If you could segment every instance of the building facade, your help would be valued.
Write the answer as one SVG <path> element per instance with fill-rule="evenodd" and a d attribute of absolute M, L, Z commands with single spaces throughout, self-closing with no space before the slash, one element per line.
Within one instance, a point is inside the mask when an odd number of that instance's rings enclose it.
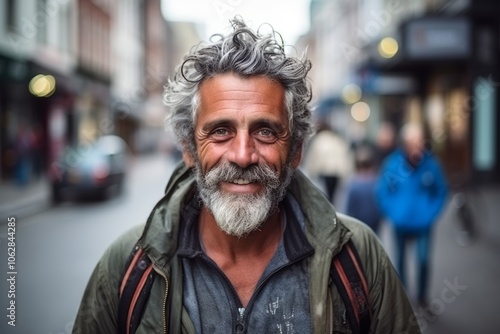
<path fill-rule="evenodd" d="M 311 31 L 302 42 L 313 46 L 314 63 L 322 72 L 312 72 L 317 98 L 318 114 L 345 129 L 344 135 L 353 142 L 363 139 L 374 139 L 381 122 L 391 122 L 397 129 L 407 122 L 419 122 L 428 130 L 431 147 L 441 159 L 451 183 L 455 185 L 476 180 L 499 181 L 499 97 L 500 3 L 492 0 L 464 1 L 431 0 L 423 1 L 379 0 L 337 1 L 313 0 L 311 6 Z M 360 113 L 367 117 L 359 118 Z"/>
<path fill-rule="evenodd" d="M 0 2 L 0 182 L 10 182 L 16 179 L 19 170 L 23 170 L 23 185 L 49 172 L 51 165 L 69 144 L 77 148 L 105 135 L 116 134 L 125 139 L 132 152 L 140 153 L 148 149 L 156 150 L 163 125 L 164 112 L 162 102 L 162 90 L 167 76 L 166 69 L 168 56 L 166 24 L 161 11 L 161 2 L 156 0 L 9 0 Z M 143 141 L 142 134 L 148 134 L 147 140 Z M 28 168 L 17 168 L 22 165 Z"/>
<path fill-rule="evenodd" d="M 47 167 L 51 158 L 57 155 L 58 150 L 71 140 L 73 123 L 70 116 L 73 109 L 76 86 L 72 76 L 77 64 L 75 39 L 77 41 L 75 22 L 77 8 L 74 2 L 62 0 L 42 1 L 27 0 L 29 1 L 3 1 L 0 5 L 0 123 L 0 180 L 15 179 L 22 184 L 28 183 L 32 174 L 39 176 Z"/>

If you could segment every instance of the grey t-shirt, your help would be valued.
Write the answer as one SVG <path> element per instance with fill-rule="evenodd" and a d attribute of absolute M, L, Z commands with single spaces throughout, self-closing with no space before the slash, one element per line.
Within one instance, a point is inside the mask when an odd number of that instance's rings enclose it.
<path fill-rule="evenodd" d="M 181 231 L 181 241 L 178 253 L 182 260 L 184 279 L 183 303 L 198 333 L 222 334 L 235 333 L 272 333 L 289 334 L 296 333 L 305 334 L 312 333 L 309 300 L 308 258 L 313 252 L 313 248 L 308 242 L 303 231 L 303 215 L 295 200 L 289 195 L 281 207 L 286 214 L 286 224 L 282 239 L 276 252 L 264 272 L 246 308 L 243 308 L 236 293 L 229 280 L 211 259 L 204 253 L 199 240 L 197 221 L 199 209 L 196 199 L 185 208 L 183 216 L 183 227 Z"/>

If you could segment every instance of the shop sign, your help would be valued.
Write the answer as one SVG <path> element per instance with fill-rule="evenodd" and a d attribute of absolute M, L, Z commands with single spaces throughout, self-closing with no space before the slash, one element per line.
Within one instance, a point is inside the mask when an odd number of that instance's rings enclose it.
<path fill-rule="evenodd" d="M 470 23 L 464 18 L 442 19 L 444 18 L 426 18 L 409 22 L 405 29 L 406 52 L 409 58 L 414 59 L 441 60 L 463 58 L 469 57 L 471 45 L 470 36 Z"/>

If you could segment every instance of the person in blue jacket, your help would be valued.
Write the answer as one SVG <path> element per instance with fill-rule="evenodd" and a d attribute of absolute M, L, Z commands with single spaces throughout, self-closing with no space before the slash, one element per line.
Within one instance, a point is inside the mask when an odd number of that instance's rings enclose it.
<path fill-rule="evenodd" d="M 433 227 L 445 203 L 448 191 L 445 177 L 439 163 L 425 143 L 423 130 L 419 125 L 408 123 L 401 129 L 401 147 L 397 149 L 384 160 L 376 186 L 377 199 L 381 212 L 393 226 L 395 236 L 397 255 L 397 262 L 396 266 L 402 281 L 406 285 L 405 264 L 405 254 L 406 244 L 414 238 L 416 242 L 418 263 L 417 297 L 420 304 L 426 304 L 426 297 L 428 285 L 429 267 L 430 240 Z"/>

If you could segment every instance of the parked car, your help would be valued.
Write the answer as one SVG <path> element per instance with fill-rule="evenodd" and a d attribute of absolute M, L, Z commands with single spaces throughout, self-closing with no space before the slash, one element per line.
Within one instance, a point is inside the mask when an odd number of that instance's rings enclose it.
<path fill-rule="evenodd" d="M 122 192 L 127 172 L 129 150 L 125 142 L 118 136 L 111 135 L 102 137 L 93 143 L 81 144 L 75 147 L 67 147 L 57 161 L 53 163 L 50 169 L 50 173 L 52 185 L 52 202 L 57 203 L 67 198 L 76 199 L 83 197 L 90 197 L 102 199 L 108 198 L 112 193 L 119 194 Z"/>

